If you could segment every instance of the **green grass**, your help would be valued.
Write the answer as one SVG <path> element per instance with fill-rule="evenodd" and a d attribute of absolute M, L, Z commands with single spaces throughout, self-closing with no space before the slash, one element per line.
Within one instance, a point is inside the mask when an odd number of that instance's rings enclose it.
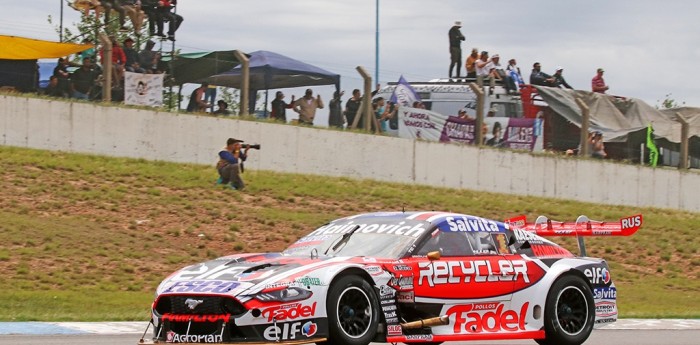
<path fill-rule="evenodd" d="M 589 255 L 606 258 L 612 267 L 613 279 L 618 283 L 621 317 L 700 317 L 700 243 L 697 232 L 700 227 L 700 214 L 679 211 L 602 205 L 569 201 L 349 179 L 255 171 L 246 171 L 247 189 L 242 193 L 214 186 L 215 175 L 213 167 L 0 147 L 0 292 L 0 320 L 145 320 L 155 288 L 165 276 L 184 265 L 231 253 L 277 251 L 328 220 L 357 213 L 384 210 L 441 210 L 467 213 L 497 219 L 527 214 L 530 220 L 541 213 L 557 220 L 574 220 L 580 213 L 595 219 L 611 220 L 638 213 L 644 213 L 644 227 L 630 238 L 591 238 L 587 240 Z M 554 239 L 576 252 L 572 239 Z"/>

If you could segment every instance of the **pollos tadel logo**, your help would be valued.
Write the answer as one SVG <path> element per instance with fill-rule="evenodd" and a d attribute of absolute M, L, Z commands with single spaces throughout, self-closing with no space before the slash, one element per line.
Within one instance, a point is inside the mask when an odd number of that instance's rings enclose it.
<path fill-rule="evenodd" d="M 525 325 L 529 303 L 528 301 L 522 305 L 519 312 L 515 310 L 504 310 L 504 305 L 501 303 L 479 303 L 468 305 L 459 305 L 451 307 L 447 312 L 447 314 L 453 322 L 453 330 L 455 334 L 492 332 L 500 332 L 504 331 L 511 332 L 521 331 L 525 330 Z"/>

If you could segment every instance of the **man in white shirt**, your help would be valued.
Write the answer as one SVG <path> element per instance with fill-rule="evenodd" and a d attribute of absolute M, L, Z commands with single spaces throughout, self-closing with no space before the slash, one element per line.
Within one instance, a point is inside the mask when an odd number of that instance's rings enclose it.
<path fill-rule="evenodd" d="M 484 87 L 483 86 L 484 79 L 488 79 L 490 88 L 489 93 L 492 94 L 495 86 L 495 80 L 497 75 L 492 58 L 489 58 L 487 51 L 482 51 L 479 60 L 476 61 L 475 66 L 476 66 L 477 82 L 480 87 Z"/>

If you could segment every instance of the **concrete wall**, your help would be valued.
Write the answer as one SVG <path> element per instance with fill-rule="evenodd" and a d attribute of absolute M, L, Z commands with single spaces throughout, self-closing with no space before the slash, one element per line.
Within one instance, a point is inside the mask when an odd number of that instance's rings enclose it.
<path fill-rule="evenodd" d="M 213 165 L 217 159 L 216 154 L 228 137 L 240 138 L 249 143 L 260 143 L 264 148 L 252 154 L 246 166 L 252 169 L 358 178 L 497 192 L 511 194 L 551 197 L 618 205 L 645 206 L 700 211 L 700 174 L 564 157 L 537 155 L 430 142 L 419 142 L 403 139 L 302 127 L 160 112 L 10 96 L 2 95 L 0 99 L 0 144 L 23 147 Z"/>

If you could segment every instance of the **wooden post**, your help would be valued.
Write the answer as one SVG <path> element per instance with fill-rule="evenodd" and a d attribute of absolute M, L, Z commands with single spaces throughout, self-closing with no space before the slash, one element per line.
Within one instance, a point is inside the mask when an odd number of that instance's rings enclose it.
<path fill-rule="evenodd" d="M 99 38 L 104 47 L 103 60 L 103 77 L 104 75 L 103 83 L 102 96 L 104 102 L 111 102 L 112 73 L 113 64 L 112 61 L 112 43 L 108 36 L 104 34 L 100 34 Z"/>
<path fill-rule="evenodd" d="M 249 115 L 249 94 L 250 82 L 249 63 L 249 59 L 245 55 L 245 54 L 238 50 L 234 50 L 234 54 L 241 63 L 242 78 L 240 90 L 241 90 L 241 99 L 239 109 L 239 113 L 241 116 L 245 116 Z"/>
<path fill-rule="evenodd" d="M 472 82 L 468 85 L 477 96 L 476 122 L 475 131 L 475 140 L 474 144 L 478 147 L 483 146 L 483 136 L 482 129 L 484 121 L 484 100 L 485 96 L 483 90 L 476 84 Z"/>
<path fill-rule="evenodd" d="M 582 99 L 576 97 L 575 101 L 580 108 L 582 112 L 582 119 L 580 135 L 580 145 L 579 156 L 587 156 L 592 153 L 589 151 L 588 136 L 589 132 L 590 114 L 590 110 L 588 106 L 584 103 Z"/>
<path fill-rule="evenodd" d="M 361 113 L 363 117 L 363 126 L 366 131 L 371 131 L 371 124 L 374 117 L 372 113 L 371 101 L 372 83 L 372 78 L 365 68 L 361 66 L 357 66 L 356 69 L 362 77 L 364 81 L 364 93 L 362 97 L 362 101 L 361 105 L 360 110 L 356 116 L 355 123 L 358 121 L 357 119 Z"/>
<path fill-rule="evenodd" d="M 678 112 L 676 111 L 677 121 L 681 123 L 681 133 L 680 154 L 680 158 L 679 169 L 688 169 L 689 141 L 689 124 L 687 120 Z"/>

